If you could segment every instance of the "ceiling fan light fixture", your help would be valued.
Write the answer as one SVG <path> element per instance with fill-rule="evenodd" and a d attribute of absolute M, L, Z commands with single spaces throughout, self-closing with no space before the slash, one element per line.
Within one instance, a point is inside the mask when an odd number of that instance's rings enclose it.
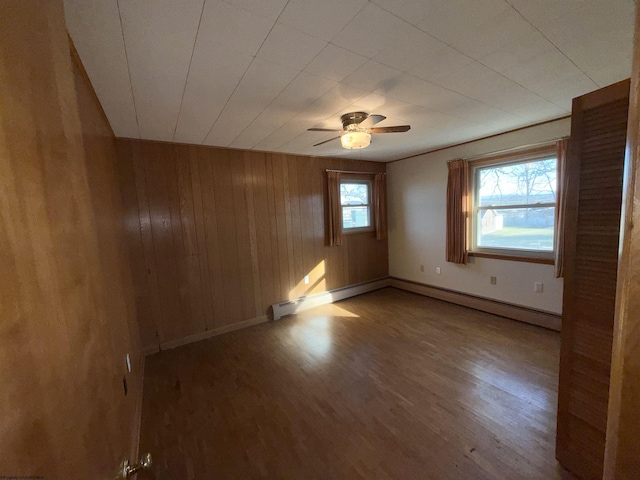
<path fill-rule="evenodd" d="M 340 137 L 341 141 L 342 147 L 346 149 L 360 149 L 369 146 L 371 139 L 371 134 L 366 132 L 361 132 L 356 131 L 352 132 L 346 133 Z"/>

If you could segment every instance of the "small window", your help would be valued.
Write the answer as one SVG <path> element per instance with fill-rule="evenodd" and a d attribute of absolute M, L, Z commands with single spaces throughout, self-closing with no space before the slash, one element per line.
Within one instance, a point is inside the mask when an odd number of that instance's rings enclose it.
<path fill-rule="evenodd" d="M 356 231 L 364 231 L 372 229 L 371 213 L 371 182 L 364 180 L 343 180 L 340 184 L 340 196 L 342 212 L 342 226 L 345 233 Z"/>
<path fill-rule="evenodd" d="M 538 157 L 516 160 L 502 159 L 496 162 L 484 161 L 472 166 L 473 195 L 472 236 L 472 252 L 539 258 L 552 258 L 554 250 L 557 179 L 557 159 L 553 152 Z"/>

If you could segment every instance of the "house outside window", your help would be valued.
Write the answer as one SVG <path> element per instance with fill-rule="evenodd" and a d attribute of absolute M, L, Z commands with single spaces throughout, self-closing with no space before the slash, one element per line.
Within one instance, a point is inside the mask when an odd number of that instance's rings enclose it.
<path fill-rule="evenodd" d="M 471 252 L 479 254 L 512 256 L 525 258 L 554 259 L 555 218 L 557 191 L 557 160 L 555 151 L 543 151 L 534 153 L 500 157 L 471 162 L 472 201 L 471 222 Z"/>
<path fill-rule="evenodd" d="M 359 180 L 343 179 L 340 183 L 340 197 L 342 213 L 342 227 L 344 233 L 351 233 L 361 231 L 369 231 L 373 230 L 372 217 L 372 207 L 371 203 L 372 199 L 372 188 L 371 181 L 367 180 Z"/>

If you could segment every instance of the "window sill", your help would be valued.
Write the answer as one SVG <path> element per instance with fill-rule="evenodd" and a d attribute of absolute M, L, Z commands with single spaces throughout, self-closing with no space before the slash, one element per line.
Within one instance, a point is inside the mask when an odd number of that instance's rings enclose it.
<path fill-rule="evenodd" d="M 371 227 L 363 227 L 361 228 L 355 228 L 343 229 L 342 231 L 343 235 L 357 234 L 360 233 L 368 233 L 375 232 L 375 228 Z"/>
<path fill-rule="evenodd" d="M 530 257 L 518 255 L 497 254 L 493 253 L 477 252 L 469 252 L 468 256 L 472 257 L 497 259 L 540 264 L 554 265 L 555 263 L 554 259 L 550 258 L 538 257 Z"/>

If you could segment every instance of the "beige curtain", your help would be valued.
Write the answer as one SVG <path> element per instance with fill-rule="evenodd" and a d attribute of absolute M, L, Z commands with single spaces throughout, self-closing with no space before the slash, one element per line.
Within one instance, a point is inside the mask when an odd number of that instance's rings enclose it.
<path fill-rule="evenodd" d="M 466 264 L 467 260 L 467 233 L 468 211 L 468 162 L 464 159 L 458 159 L 448 162 L 447 202 L 446 203 L 447 212 L 446 235 L 446 261 L 459 264 Z"/>
<path fill-rule="evenodd" d="M 330 171 L 327 172 L 328 182 L 328 238 L 330 246 L 337 246 L 342 245 L 342 211 L 340 197 L 340 173 Z"/>
<path fill-rule="evenodd" d="M 566 197 L 565 193 L 568 185 L 567 164 L 567 157 L 568 139 L 563 139 L 556 142 L 557 158 L 557 184 L 555 224 L 555 230 L 556 232 L 554 250 L 555 248 L 555 273 L 557 278 L 563 277 L 564 249 L 564 224 L 566 208 Z"/>
<path fill-rule="evenodd" d="M 386 195 L 386 174 L 377 173 L 374 178 L 373 196 L 374 216 L 376 239 L 380 240 L 387 238 L 387 218 Z"/>

